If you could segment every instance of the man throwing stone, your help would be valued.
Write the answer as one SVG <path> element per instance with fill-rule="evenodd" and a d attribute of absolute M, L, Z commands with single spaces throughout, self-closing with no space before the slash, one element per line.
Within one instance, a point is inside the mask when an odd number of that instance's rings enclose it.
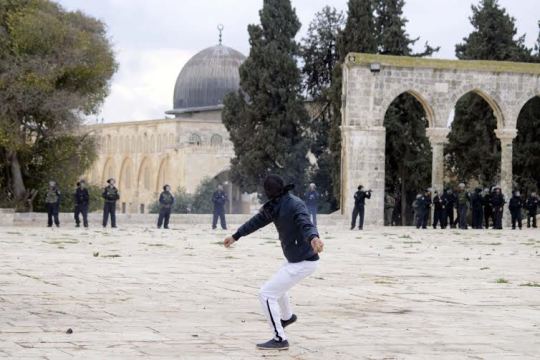
<path fill-rule="evenodd" d="M 295 322 L 298 318 L 293 314 L 288 297 L 288 291 L 301 280 L 310 275 L 316 270 L 319 258 L 318 254 L 323 250 L 323 243 L 319 238 L 318 231 L 311 221 L 306 206 L 303 201 L 288 192 L 295 186 L 291 185 L 285 186 L 283 179 L 276 175 L 268 175 L 264 181 L 263 187 L 269 201 L 265 203 L 259 212 L 238 229 L 236 233 L 224 239 L 224 246 L 228 248 L 242 237 L 248 235 L 273 222 L 277 229 L 286 261 L 278 271 L 261 287 L 259 295 L 261 304 L 273 334 L 273 338 L 265 343 L 257 344 L 257 348 L 264 350 L 288 350 L 289 344 L 283 328 Z"/>

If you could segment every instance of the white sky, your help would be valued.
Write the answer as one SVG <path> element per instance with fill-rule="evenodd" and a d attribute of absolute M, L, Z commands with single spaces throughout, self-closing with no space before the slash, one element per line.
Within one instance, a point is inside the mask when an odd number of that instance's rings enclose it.
<path fill-rule="evenodd" d="M 199 51 L 218 42 L 217 25 L 221 23 L 225 26 L 223 43 L 238 50 L 247 55 L 249 51 L 247 24 L 258 23 L 258 12 L 262 6 L 262 0 L 56 0 L 70 10 L 78 9 L 103 21 L 107 24 L 120 67 L 111 84 L 111 91 L 98 118 L 104 118 L 105 122 L 113 122 L 163 118 L 165 111 L 171 109 L 174 85 L 178 74 L 190 57 Z M 432 46 L 442 46 L 436 58 L 454 58 L 454 48 L 472 29 L 469 20 L 471 4 L 476 4 L 479 0 L 406 0 L 405 15 L 409 21 L 407 29 L 412 38 L 420 36 L 419 50 L 427 40 Z M 526 42 L 529 47 L 534 44 L 538 35 L 538 21 L 540 17 L 540 0 L 498 0 L 517 21 L 518 35 L 526 34 Z M 303 25 L 298 38 L 302 37 L 315 13 L 327 5 L 346 11 L 347 0 L 291 0 Z"/>

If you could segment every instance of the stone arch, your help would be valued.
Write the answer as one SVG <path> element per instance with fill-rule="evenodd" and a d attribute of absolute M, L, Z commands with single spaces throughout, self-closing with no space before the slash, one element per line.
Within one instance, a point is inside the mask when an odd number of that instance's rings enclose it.
<path fill-rule="evenodd" d="M 157 172 L 156 187 L 155 186 L 156 192 L 162 191 L 161 190 L 162 186 L 169 183 L 170 181 L 170 172 L 169 159 L 170 158 L 166 157 L 161 160 L 159 167 L 158 174 Z"/>
<path fill-rule="evenodd" d="M 114 161 L 113 159 L 109 157 L 105 162 L 103 168 L 102 172 L 101 179 L 102 184 L 106 182 L 109 178 L 114 178 L 116 173 L 114 172 L 116 171 Z"/>
<path fill-rule="evenodd" d="M 211 146 L 217 147 L 222 145 L 223 143 L 223 138 L 221 135 L 217 134 L 212 134 L 210 142 Z"/>
<path fill-rule="evenodd" d="M 384 120 L 389 107 L 398 97 L 404 94 L 408 94 L 412 96 L 420 103 L 424 110 L 428 124 L 428 127 L 435 127 L 437 122 L 436 121 L 435 113 L 424 95 L 417 91 L 409 88 L 409 89 L 402 91 L 397 91 L 392 93 L 391 95 L 385 96 L 381 109 L 382 111 L 382 116 L 380 116 L 380 126 L 384 126 Z"/>
<path fill-rule="evenodd" d="M 152 189 L 151 165 L 150 160 L 146 156 L 141 162 L 141 164 L 138 171 L 137 182 L 137 188 L 140 190 L 148 190 L 148 191 Z"/>
<path fill-rule="evenodd" d="M 473 93 L 478 95 L 485 101 L 486 101 L 492 110 L 497 120 L 497 128 L 502 130 L 505 126 L 506 121 L 505 120 L 504 114 L 499 105 L 498 101 L 495 100 L 495 96 L 490 95 L 487 91 L 483 90 L 479 87 L 474 86 L 472 87 L 465 87 L 458 90 L 460 91 L 456 91 L 450 99 L 450 103 L 452 104 L 454 109 L 456 107 L 459 100 L 469 93 Z"/>
<path fill-rule="evenodd" d="M 124 190 L 128 190 L 132 189 L 133 185 L 133 161 L 128 157 L 123 160 L 121 167 L 119 179 L 118 183 L 120 187 Z"/>

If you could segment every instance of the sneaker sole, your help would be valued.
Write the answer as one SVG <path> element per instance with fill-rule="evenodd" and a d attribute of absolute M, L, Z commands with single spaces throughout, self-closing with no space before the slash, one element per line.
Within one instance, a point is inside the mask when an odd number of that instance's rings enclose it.
<path fill-rule="evenodd" d="M 258 350 L 273 351 L 281 351 L 288 350 L 289 348 L 289 346 L 281 348 L 268 348 L 256 346 Z"/>

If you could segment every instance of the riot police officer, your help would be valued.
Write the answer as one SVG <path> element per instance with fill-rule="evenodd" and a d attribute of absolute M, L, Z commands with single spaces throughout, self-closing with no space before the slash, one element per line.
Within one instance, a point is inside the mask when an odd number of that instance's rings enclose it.
<path fill-rule="evenodd" d="M 439 195 L 435 190 L 433 199 L 434 211 L 433 228 L 436 229 L 439 223 L 442 229 L 446 229 L 446 221 L 447 215 L 446 217 L 447 198 Z"/>
<path fill-rule="evenodd" d="M 169 185 L 165 185 L 163 188 L 163 192 L 160 195 L 159 199 L 159 203 L 160 209 L 158 218 L 157 227 L 159 230 L 163 224 L 164 229 L 169 229 L 168 224 L 169 226 L 169 221 L 172 208 L 175 199 L 170 190 L 171 190 Z"/>
<path fill-rule="evenodd" d="M 315 226 L 317 226 L 317 221 L 318 203 L 320 196 L 320 195 L 316 190 L 316 186 L 313 182 L 309 186 L 309 190 L 306 192 L 304 196 L 306 205 L 309 212 L 312 223 Z"/>
<path fill-rule="evenodd" d="M 104 199 L 103 225 L 103 228 L 107 226 L 109 215 L 111 220 L 111 227 L 116 229 L 116 203 L 120 198 L 119 192 L 115 185 L 115 179 L 111 178 L 107 180 L 107 185 L 104 189 L 102 196 Z"/>
<path fill-rule="evenodd" d="M 505 202 L 504 196 L 501 192 L 501 188 L 499 186 L 495 186 L 494 190 L 491 197 L 491 202 L 493 211 L 494 223 L 494 229 L 502 229 L 502 225 L 503 209 Z"/>
<path fill-rule="evenodd" d="M 481 195 L 482 189 L 477 187 L 474 192 L 471 196 L 470 199 L 472 210 L 472 229 L 482 229 L 483 215 L 483 203 L 482 205 L 483 200 Z"/>
<path fill-rule="evenodd" d="M 537 227 L 536 220 L 537 211 L 539 202 L 539 200 L 535 192 L 532 192 L 530 196 L 527 199 L 526 204 L 525 202 L 525 207 L 527 211 L 527 227 L 529 228 L 531 225 L 531 218 L 532 220 L 532 227 L 535 228 Z"/>
<path fill-rule="evenodd" d="M 48 219 L 48 227 L 52 227 L 53 223 L 54 218 L 54 224 L 58 227 L 60 226 L 59 217 L 59 210 L 61 198 L 60 192 L 55 181 L 49 181 L 49 186 L 46 195 L 45 202 L 47 211 Z"/>
<path fill-rule="evenodd" d="M 88 229 L 88 219 L 89 197 L 89 193 L 86 187 L 86 184 L 84 180 L 82 180 L 77 183 L 77 187 L 74 195 L 75 201 L 75 207 L 74 216 L 76 227 L 80 227 L 80 220 L 79 215 L 82 215 L 83 221 L 83 226 Z"/>
<path fill-rule="evenodd" d="M 228 200 L 227 196 L 223 190 L 223 185 L 218 185 L 217 189 L 214 193 L 212 198 L 213 206 L 214 206 L 213 211 L 213 216 L 212 229 L 216 229 L 218 217 L 220 219 L 220 223 L 223 230 L 227 230 L 225 215 L 225 205 Z"/>
<path fill-rule="evenodd" d="M 519 191 L 514 191 L 512 196 L 509 202 L 509 208 L 511 215 L 512 229 L 515 230 L 516 228 L 516 223 L 520 230 L 522 229 L 522 217 L 521 210 L 522 212 L 523 203 Z"/>
<path fill-rule="evenodd" d="M 490 218 L 493 223 L 493 211 L 491 201 L 491 193 L 489 189 L 485 187 L 482 199 L 483 212 L 484 216 L 484 225 L 486 229 L 489 229 L 490 225 Z"/>
<path fill-rule="evenodd" d="M 358 189 L 354 196 L 355 203 L 352 215 L 351 230 L 355 229 L 356 220 L 357 216 L 359 219 L 359 230 L 363 229 L 364 218 L 365 212 L 365 199 L 371 199 L 371 190 L 364 191 L 362 185 L 359 185 L 357 189 Z"/>
<path fill-rule="evenodd" d="M 445 219 L 446 223 L 449 227 L 453 228 L 455 227 L 454 220 L 454 209 L 456 204 L 456 200 L 455 193 L 454 195 L 452 189 L 448 188 L 444 193 L 441 198 L 444 203 L 446 203 L 446 216 L 447 218 Z"/>

